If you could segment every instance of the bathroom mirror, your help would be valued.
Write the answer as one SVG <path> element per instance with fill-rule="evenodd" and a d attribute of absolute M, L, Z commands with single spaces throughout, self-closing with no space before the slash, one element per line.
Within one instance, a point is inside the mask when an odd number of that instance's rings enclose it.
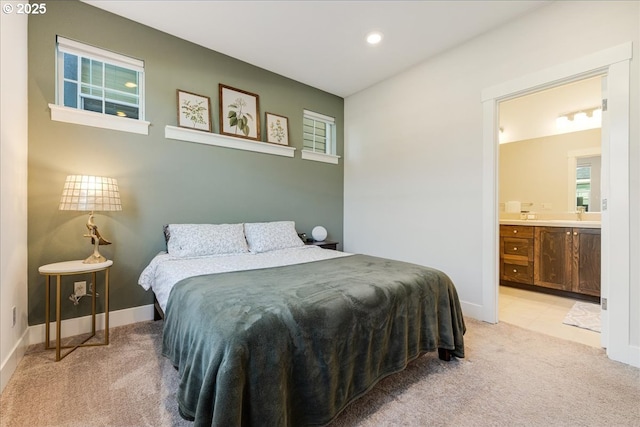
<path fill-rule="evenodd" d="M 592 129 L 583 131 L 548 136 L 499 145 L 499 203 L 510 201 L 519 201 L 522 205 L 522 210 L 541 213 L 557 213 L 576 212 L 578 208 L 578 197 L 582 197 L 582 204 L 587 212 L 600 212 L 600 175 L 601 129 Z"/>

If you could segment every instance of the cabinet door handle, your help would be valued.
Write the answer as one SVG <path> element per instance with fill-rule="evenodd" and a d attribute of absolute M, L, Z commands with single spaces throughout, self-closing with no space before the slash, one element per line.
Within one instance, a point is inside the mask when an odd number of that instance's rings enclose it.
<path fill-rule="evenodd" d="M 516 273 L 517 273 L 517 269 L 513 269 L 513 272 Z"/>
<path fill-rule="evenodd" d="M 519 230 L 513 230 L 513 232 L 515 235 L 518 231 Z"/>
<path fill-rule="evenodd" d="M 576 236 L 579 234 L 576 232 L 574 232 L 573 235 Z"/>
<path fill-rule="evenodd" d="M 570 232 L 566 232 L 567 235 L 570 235 Z"/>
<path fill-rule="evenodd" d="M 516 247 L 514 247 L 513 250 L 516 251 L 519 249 Z"/>

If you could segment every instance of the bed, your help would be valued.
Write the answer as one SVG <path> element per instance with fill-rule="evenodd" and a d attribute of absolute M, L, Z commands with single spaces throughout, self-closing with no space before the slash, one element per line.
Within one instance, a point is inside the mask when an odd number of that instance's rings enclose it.
<path fill-rule="evenodd" d="M 142 272 L 139 282 L 145 289 L 152 289 L 164 316 L 162 352 L 178 370 L 180 381 L 177 397 L 180 414 L 200 426 L 307 426 L 328 424 L 350 403 L 367 392 L 382 378 L 405 368 L 408 363 L 426 352 L 438 351 L 441 358 L 464 357 L 464 322 L 456 290 L 448 276 L 441 271 L 413 264 L 365 255 L 345 253 L 306 245 L 298 238 L 292 220 L 264 223 L 230 224 L 172 224 L 166 227 L 167 251 L 158 254 Z"/>

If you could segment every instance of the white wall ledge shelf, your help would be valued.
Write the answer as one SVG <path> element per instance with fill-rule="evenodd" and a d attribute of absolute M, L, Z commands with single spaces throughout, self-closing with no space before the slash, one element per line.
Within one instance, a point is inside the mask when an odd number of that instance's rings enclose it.
<path fill-rule="evenodd" d="M 147 121 L 119 117 L 111 115 L 76 109 L 55 104 L 49 104 L 52 120 L 57 121 L 82 125 L 127 132 L 148 135 L 148 129 L 151 123 Z"/>
<path fill-rule="evenodd" d="M 245 139 L 213 133 L 166 125 L 165 128 L 165 138 L 222 147 L 262 153 L 288 157 L 294 157 L 295 148 L 287 146 L 282 146 L 265 142 L 253 141 Z"/>
<path fill-rule="evenodd" d="M 339 162 L 340 156 L 323 153 L 315 152 L 308 150 L 302 150 L 301 155 L 302 159 L 314 161 L 327 163 L 334 164 L 338 164 Z"/>

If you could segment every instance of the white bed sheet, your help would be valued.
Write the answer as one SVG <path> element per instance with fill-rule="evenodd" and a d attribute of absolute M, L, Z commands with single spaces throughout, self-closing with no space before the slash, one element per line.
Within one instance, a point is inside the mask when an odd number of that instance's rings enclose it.
<path fill-rule="evenodd" d="M 324 249 L 311 245 L 306 246 L 259 253 L 250 253 L 184 258 L 179 258 L 162 252 L 155 256 L 141 274 L 138 283 L 146 290 L 152 289 L 163 311 L 165 310 L 172 287 L 181 280 L 189 277 L 207 274 L 275 267 L 336 258 L 352 255 L 348 253 Z"/>

